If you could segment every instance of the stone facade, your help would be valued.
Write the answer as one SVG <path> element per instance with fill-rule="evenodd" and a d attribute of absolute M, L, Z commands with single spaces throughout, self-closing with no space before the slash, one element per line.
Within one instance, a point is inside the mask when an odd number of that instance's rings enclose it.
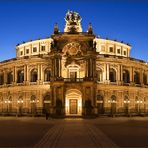
<path fill-rule="evenodd" d="M 0 62 L 0 113 L 4 115 L 42 115 L 46 112 L 48 112 L 52 115 L 56 115 L 69 116 L 73 115 L 78 116 L 84 115 L 118 114 L 122 115 L 135 114 L 148 114 L 148 66 L 146 62 L 139 60 L 130 57 L 131 45 L 107 39 L 97 38 L 93 33 L 92 25 L 90 24 L 87 32 L 81 32 L 81 18 L 78 13 L 72 12 L 71 11 L 66 14 L 66 25 L 63 33 L 59 32 L 57 23 L 54 28 L 54 33 L 50 38 L 27 42 L 16 46 L 16 58 Z"/>

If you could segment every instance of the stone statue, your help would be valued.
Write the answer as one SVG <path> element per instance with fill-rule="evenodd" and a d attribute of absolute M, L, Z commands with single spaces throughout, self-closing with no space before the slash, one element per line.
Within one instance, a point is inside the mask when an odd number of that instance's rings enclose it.
<path fill-rule="evenodd" d="M 65 19 L 66 23 L 65 27 L 64 32 L 71 32 L 71 30 L 75 30 L 75 32 L 82 32 L 81 21 L 82 20 L 80 16 L 77 12 L 69 11 L 66 13 Z"/>

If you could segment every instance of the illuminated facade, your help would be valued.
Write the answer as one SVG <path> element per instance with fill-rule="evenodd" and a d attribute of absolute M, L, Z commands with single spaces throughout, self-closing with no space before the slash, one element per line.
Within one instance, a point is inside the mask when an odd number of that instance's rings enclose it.
<path fill-rule="evenodd" d="M 65 18 L 66 23 L 64 32 L 60 32 L 56 23 L 54 29 L 54 34 L 49 38 L 26 42 L 16 46 L 16 58 L 0 62 L 0 114 L 37 115 L 41 115 L 46 112 L 48 112 L 52 115 L 73 116 L 110 114 L 120 114 L 124 115 L 131 114 L 148 114 L 148 66 L 146 62 L 139 60 L 130 57 L 131 45 L 113 40 L 98 38 L 93 34 L 93 30 L 90 23 L 87 32 L 82 32 L 81 19 L 79 13 L 68 11 Z"/>

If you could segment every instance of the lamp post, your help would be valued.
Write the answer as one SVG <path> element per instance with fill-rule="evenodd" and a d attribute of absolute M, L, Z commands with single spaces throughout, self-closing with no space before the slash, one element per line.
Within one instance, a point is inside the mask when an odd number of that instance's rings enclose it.
<path fill-rule="evenodd" d="M 124 102 L 125 108 L 125 112 L 128 116 L 129 112 L 129 106 L 130 100 L 129 99 L 125 99 Z"/>
<path fill-rule="evenodd" d="M 9 100 L 5 100 L 5 104 L 7 105 L 7 113 L 9 113 L 9 104 L 12 102 Z"/>

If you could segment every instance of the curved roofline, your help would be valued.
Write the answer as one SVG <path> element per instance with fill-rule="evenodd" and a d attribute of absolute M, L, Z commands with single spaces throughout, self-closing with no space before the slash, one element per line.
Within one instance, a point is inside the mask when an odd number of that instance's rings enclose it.
<path fill-rule="evenodd" d="M 10 58 L 12 59 L 8 59 L 6 60 L 0 61 L 0 65 L 2 63 L 6 63 L 10 61 L 14 61 L 18 59 L 16 58 Z"/>
<path fill-rule="evenodd" d="M 101 38 L 96 37 L 96 39 L 100 39 L 108 41 L 112 41 L 118 43 L 131 47 L 133 47 L 128 43 L 126 43 L 122 41 L 115 40 L 107 38 L 103 38 L 99 37 Z"/>

